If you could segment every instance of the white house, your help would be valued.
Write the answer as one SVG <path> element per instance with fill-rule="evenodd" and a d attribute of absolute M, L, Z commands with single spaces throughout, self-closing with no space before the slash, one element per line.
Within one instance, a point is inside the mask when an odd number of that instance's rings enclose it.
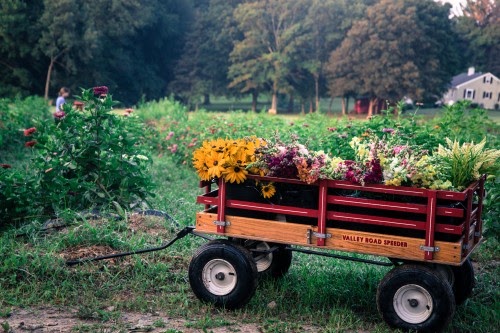
<path fill-rule="evenodd" d="M 468 100 L 486 109 L 499 109 L 500 101 L 500 79 L 490 73 L 476 73 L 474 67 L 470 67 L 467 73 L 463 73 L 453 77 L 449 90 L 444 96 L 442 101 L 446 104 L 451 104 L 461 100 Z"/>

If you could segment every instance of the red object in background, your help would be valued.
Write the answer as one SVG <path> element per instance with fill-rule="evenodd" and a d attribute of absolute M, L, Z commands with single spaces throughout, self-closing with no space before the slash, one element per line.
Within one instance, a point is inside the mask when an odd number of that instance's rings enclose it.
<path fill-rule="evenodd" d="M 84 103 L 80 101 L 74 101 L 73 106 L 78 110 L 83 111 L 84 105 Z"/>
<path fill-rule="evenodd" d="M 360 98 L 358 99 L 357 99 L 354 105 L 354 111 L 358 114 L 364 114 L 368 113 L 370 102 L 369 98 Z M 378 100 L 378 105 L 376 106 L 376 110 L 378 111 L 387 109 L 387 104 L 385 100 L 381 99 Z M 374 109 L 374 113 L 376 113 Z"/>

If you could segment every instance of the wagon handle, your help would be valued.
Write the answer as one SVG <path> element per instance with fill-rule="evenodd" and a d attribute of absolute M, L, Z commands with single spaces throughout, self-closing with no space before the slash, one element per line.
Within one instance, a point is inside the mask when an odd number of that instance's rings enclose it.
<path fill-rule="evenodd" d="M 194 226 L 187 226 L 178 232 L 174 238 L 158 247 L 148 248 L 134 251 L 118 253 L 104 256 L 93 257 L 66 261 L 66 265 L 71 266 L 81 264 L 88 262 L 97 261 L 108 259 L 121 257 L 138 254 L 156 251 L 165 249 L 174 244 L 178 240 L 183 238 L 189 234 L 193 234 L 198 236 L 202 236 L 194 233 L 193 232 L 195 228 Z"/>

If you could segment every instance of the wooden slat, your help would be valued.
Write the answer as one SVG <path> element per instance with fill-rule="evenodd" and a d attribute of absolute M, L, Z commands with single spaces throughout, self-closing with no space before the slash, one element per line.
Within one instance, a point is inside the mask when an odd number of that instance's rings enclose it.
<path fill-rule="evenodd" d="M 427 191 L 429 190 L 418 188 L 407 187 L 399 186 L 390 186 L 379 184 L 372 184 L 363 186 L 354 184 L 350 182 L 346 181 L 328 180 L 328 187 L 331 188 L 351 190 L 366 192 L 384 193 L 389 194 L 402 195 L 418 197 L 427 197 Z"/>
<path fill-rule="evenodd" d="M 362 198 L 357 198 L 341 196 L 336 196 L 328 195 L 328 203 L 332 204 L 336 204 L 346 206 L 350 206 L 376 209 L 394 211 L 425 214 L 426 210 L 426 206 L 422 204 L 414 204 L 394 202 L 381 200 L 377 200 Z"/>
<path fill-rule="evenodd" d="M 230 208 L 234 208 L 247 210 L 267 212 L 280 214 L 284 214 L 297 216 L 317 218 L 318 216 L 318 210 L 314 209 L 307 209 L 293 206 L 275 205 L 260 203 L 246 201 L 234 200 L 227 200 L 226 207 Z"/>
<path fill-rule="evenodd" d="M 235 237 L 249 239 L 255 239 L 264 241 L 298 245 L 309 245 L 307 235 L 309 230 L 316 231 L 316 226 L 312 226 L 282 222 L 258 219 L 226 215 L 226 220 L 231 223 L 226 228 L 225 235 Z M 217 216 L 216 214 L 204 213 L 202 212 L 197 214 L 196 231 L 208 233 L 214 233 L 216 229 L 213 223 Z M 311 237 L 310 242 L 315 244 L 317 240 L 316 237 Z"/>
<path fill-rule="evenodd" d="M 425 239 L 395 236 L 340 229 L 327 228 L 327 232 L 332 234 L 333 237 L 328 239 L 325 247 L 350 252 L 377 255 L 393 258 L 423 261 L 424 255 L 424 251 L 420 250 L 420 246 L 425 244 Z M 434 258 L 433 262 L 445 263 L 455 265 L 461 264 L 461 242 L 444 242 L 436 241 L 434 246 L 438 246 L 440 250 L 434 253 Z"/>
<path fill-rule="evenodd" d="M 336 250 L 410 260 L 423 261 L 424 251 L 420 250 L 420 246 L 425 244 L 425 239 L 412 238 L 334 228 L 327 228 L 326 232 L 333 236 L 326 239 L 325 246 L 320 247 Z M 281 222 L 257 219 L 233 216 L 226 216 L 226 220 L 231 223 L 226 229 L 225 236 L 304 246 L 317 247 L 317 240 L 313 235 L 309 242 L 307 237 L 308 231 L 317 231 L 316 226 Z M 461 253 L 462 241 L 454 242 L 435 241 L 435 245 L 441 249 L 434 254 L 434 258 L 431 262 L 458 265 L 462 262 Z M 196 231 L 211 234 L 217 234 L 213 221 L 217 218 L 217 214 L 201 212 L 197 214 Z"/>
<path fill-rule="evenodd" d="M 385 217 L 379 217 L 371 215 L 357 214 L 347 213 L 343 213 L 332 211 L 327 211 L 327 218 L 330 220 L 335 220 L 356 223 L 385 226 L 392 227 L 409 229 L 418 230 L 425 230 L 425 223 L 411 220 L 397 219 Z"/>
<path fill-rule="evenodd" d="M 459 218 L 463 218 L 464 216 L 464 209 L 462 208 L 453 208 L 438 206 L 436 210 L 436 214 L 439 216 L 455 217 Z"/>

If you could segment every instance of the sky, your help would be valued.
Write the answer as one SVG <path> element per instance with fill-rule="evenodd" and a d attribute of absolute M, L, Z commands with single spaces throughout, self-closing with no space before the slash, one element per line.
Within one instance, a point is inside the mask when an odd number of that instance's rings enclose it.
<path fill-rule="evenodd" d="M 452 11 L 451 9 L 452 14 L 461 14 L 460 4 L 464 4 L 465 2 L 465 0 L 435 0 L 435 1 L 443 3 L 449 3 L 453 6 Z"/>

